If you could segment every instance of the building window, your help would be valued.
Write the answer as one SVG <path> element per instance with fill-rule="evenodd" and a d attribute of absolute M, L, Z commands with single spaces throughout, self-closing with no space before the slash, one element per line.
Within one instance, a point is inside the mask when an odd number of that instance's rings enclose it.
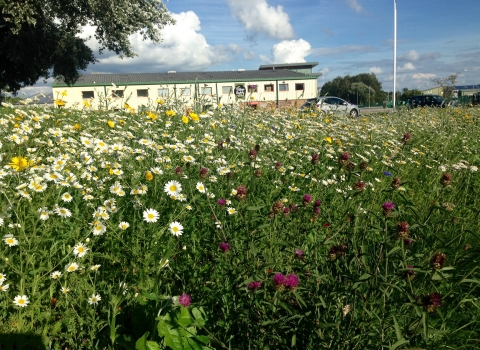
<path fill-rule="evenodd" d="M 279 91 L 289 91 L 288 84 L 279 84 Z"/>
<path fill-rule="evenodd" d="M 94 91 L 82 91 L 82 98 L 85 99 L 93 99 L 94 97 Z"/>
<path fill-rule="evenodd" d="M 249 84 L 248 86 L 247 84 L 248 93 L 253 93 L 258 92 L 258 85 L 254 84 Z"/>
<path fill-rule="evenodd" d="M 122 90 L 113 90 L 112 93 L 112 97 L 115 98 L 123 98 L 124 96 L 124 91 Z"/>
<path fill-rule="evenodd" d="M 158 89 L 158 96 L 161 97 L 168 97 L 169 95 L 169 89 L 167 88 L 162 88 Z"/>
<path fill-rule="evenodd" d="M 137 97 L 148 97 L 148 89 L 137 89 Z"/>
<path fill-rule="evenodd" d="M 264 91 L 267 92 L 274 92 L 274 85 L 272 84 L 267 84 L 265 85 L 264 86 Z"/>
<path fill-rule="evenodd" d="M 232 94 L 233 92 L 233 88 L 230 86 L 222 86 L 222 94 Z"/>
<path fill-rule="evenodd" d="M 201 94 L 206 95 L 211 95 L 212 93 L 212 88 L 210 87 L 201 87 L 200 92 Z"/>
<path fill-rule="evenodd" d="M 180 89 L 181 93 L 181 96 L 190 96 L 191 92 L 189 91 L 192 90 L 188 87 L 189 88 L 182 88 Z"/>
<path fill-rule="evenodd" d="M 303 91 L 304 89 L 304 83 L 296 83 L 295 86 L 295 90 L 298 91 Z"/>

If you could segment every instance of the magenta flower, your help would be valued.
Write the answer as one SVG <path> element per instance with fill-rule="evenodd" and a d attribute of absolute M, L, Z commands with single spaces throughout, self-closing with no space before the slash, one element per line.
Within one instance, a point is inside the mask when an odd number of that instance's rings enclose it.
<path fill-rule="evenodd" d="M 181 295 L 178 300 L 179 304 L 185 307 L 188 307 L 191 303 L 191 297 L 187 294 L 185 293 Z"/>
<path fill-rule="evenodd" d="M 284 285 L 285 280 L 286 278 L 283 274 L 279 273 L 278 273 L 274 275 L 273 279 L 274 285 L 278 287 Z"/>
<path fill-rule="evenodd" d="M 285 286 L 291 289 L 296 288 L 299 284 L 299 280 L 297 276 L 293 274 L 289 274 L 285 279 L 283 283 Z"/>
<path fill-rule="evenodd" d="M 261 282 L 259 281 L 255 281 L 251 282 L 246 286 L 250 289 L 255 291 L 256 290 L 260 288 L 261 288 Z"/>
<path fill-rule="evenodd" d="M 231 248 L 230 244 L 226 242 L 223 242 L 219 244 L 219 249 L 221 249 L 224 253 L 228 252 Z"/>
<path fill-rule="evenodd" d="M 322 203 L 320 202 L 322 201 L 317 200 L 314 202 L 314 206 L 316 207 L 320 207 Z"/>
<path fill-rule="evenodd" d="M 317 165 L 319 162 L 319 155 L 317 154 L 312 154 L 311 161 L 311 162 L 313 165 Z"/>
<path fill-rule="evenodd" d="M 309 194 L 305 194 L 303 197 L 303 203 L 304 205 L 308 205 L 312 200 L 312 196 Z"/>
<path fill-rule="evenodd" d="M 385 210 L 393 210 L 395 208 L 395 204 L 392 202 L 385 202 L 384 204 L 383 202 L 382 208 Z"/>
<path fill-rule="evenodd" d="M 303 251 L 299 249 L 295 249 L 295 253 L 296 257 L 299 257 L 303 256 L 304 252 Z"/>
<path fill-rule="evenodd" d="M 225 206 L 226 204 L 226 200 L 222 198 L 220 199 L 218 199 L 217 204 L 221 206 Z"/>

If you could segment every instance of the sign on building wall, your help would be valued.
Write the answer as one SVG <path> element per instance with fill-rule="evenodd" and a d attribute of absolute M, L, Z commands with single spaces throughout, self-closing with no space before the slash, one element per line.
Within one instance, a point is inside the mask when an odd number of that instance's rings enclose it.
<path fill-rule="evenodd" d="M 235 84 L 234 93 L 237 99 L 245 99 L 246 91 L 246 89 L 244 85 L 242 84 Z"/>

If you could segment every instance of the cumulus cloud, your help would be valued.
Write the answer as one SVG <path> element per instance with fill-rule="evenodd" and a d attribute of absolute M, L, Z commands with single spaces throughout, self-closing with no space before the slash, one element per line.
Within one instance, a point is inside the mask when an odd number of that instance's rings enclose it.
<path fill-rule="evenodd" d="M 359 0 L 347 0 L 348 5 L 349 3 L 350 8 L 352 8 L 355 12 L 359 13 L 363 11 L 364 10 L 362 6 L 358 1 Z"/>
<path fill-rule="evenodd" d="M 227 0 L 233 16 L 243 24 L 248 32 L 254 35 L 259 34 L 263 34 L 276 39 L 290 39 L 294 37 L 294 31 L 289 18 L 288 14 L 283 11 L 283 7 L 279 5 L 277 7 L 269 6 L 266 0 L 245 0 L 241 1 L 233 0 Z"/>
<path fill-rule="evenodd" d="M 408 71 L 415 70 L 415 66 L 412 63 L 408 62 L 406 63 L 405 63 L 403 67 L 398 67 L 397 70 L 399 72 L 403 72 Z"/>
<path fill-rule="evenodd" d="M 369 70 L 370 73 L 379 74 L 380 74 L 384 71 L 379 67 L 371 67 Z"/>
<path fill-rule="evenodd" d="M 412 78 L 417 79 L 431 79 L 437 76 L 435 74 L 425 73 L 417 73 L 412 75 Z"/>
<path fill-rule="evenodd" d="M 107 53 L 98 57 L 101 66 L 100 70 L 105 71 L 103 67 L 108 66 L 111 72 L 148 72 L 173 70 L 186 71 L 201 71 L 209 69 L 214 65 L 232 61 L 241 56 L 245 59 L 252 59 L 256 57 L 252 51 L 235 44 L 211 46 L 200 32 L 201 24 L 199 17 L 192 11 L 171 14 L 176 21 L 176 25 L 169 25 L 162 29 L 162 42 L 158 44 L 142 40 L 142 36 L 138 33 L 129 36 L 134 51 L 138 53 L 138 57 L 122 59 L 113 53 Z M 94 28 L 85 28 L 84 36 L 94 32 Z M 93 48 L 97 47 L 94 42 L 87 42 Z"/>
<path fill-rule="evenodd" d="M 306 62 L 305 57 L 309 55 L 311 47 L 310 43 L 309 43 L 303 39 L 297 40 L 285 40 L 281 42 L 274 45 L 272 49 L 273 57 L 273 61 L 276 63 L 295 63 Z"/>
<path fill-rule="evenodd" d="M 414 61 L 418 60 L 420 56 L 416 50 L 412 50 L 404 54 L 399 56 L 399 60 Z"/>

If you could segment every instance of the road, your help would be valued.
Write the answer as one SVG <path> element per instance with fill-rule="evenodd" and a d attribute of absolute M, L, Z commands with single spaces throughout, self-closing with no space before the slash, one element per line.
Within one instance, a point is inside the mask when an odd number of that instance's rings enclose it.
<path fill-rule="evenodd" d="M 379 113 L 384 112 L 389 113 L 393 111 L 393 109 L 392 108 L 374 107 L 369 107 L 371 108 L 365 107 L 367 108 L 360 108 L 360 116 L 372 113 Z"/>

